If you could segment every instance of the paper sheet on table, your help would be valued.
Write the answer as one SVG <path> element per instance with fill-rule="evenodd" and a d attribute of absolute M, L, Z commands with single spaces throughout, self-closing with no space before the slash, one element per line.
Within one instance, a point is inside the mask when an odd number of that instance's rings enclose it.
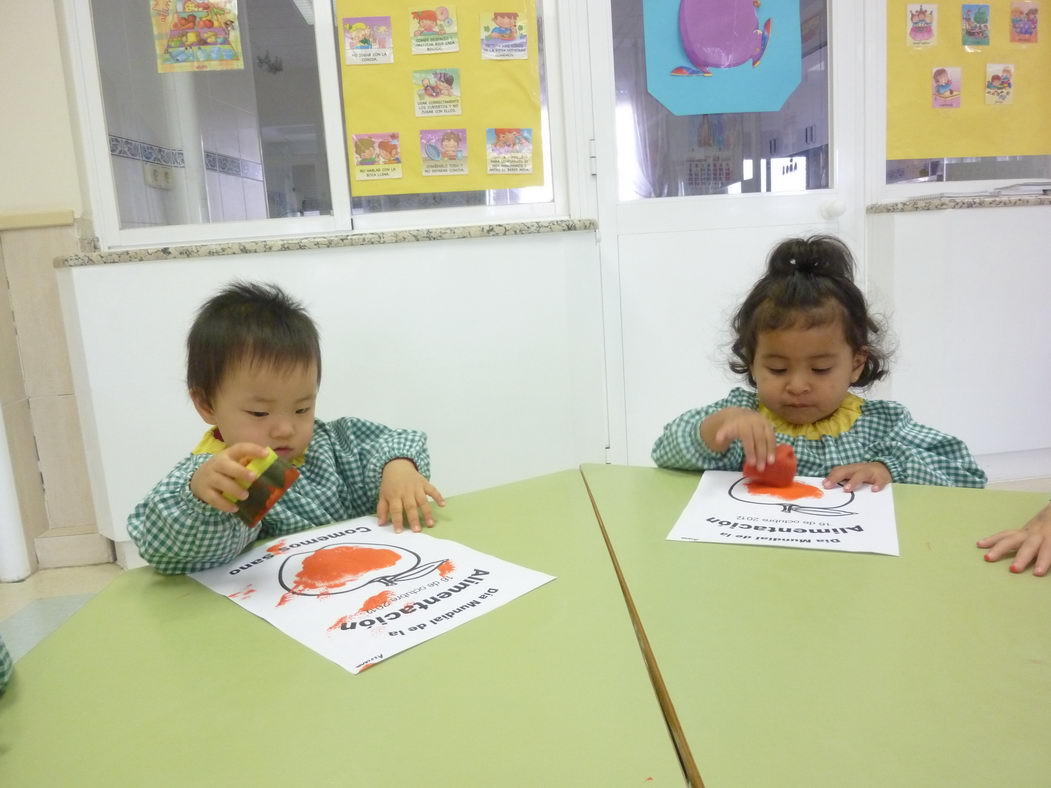
<path fill-rule="evenodd" d="M 498 559 L 454 542 L 408 531 L 395 535 L 389 527 L 380 528 L 375 517 L 365 517 L 290 535 L 253 548 L 229 564 L 189 575 L 210 589 L 225 596 L 318 653 L 354 673 L 482 615 L 554 579 L 554 577 Z"/>
<path fill-rule="evenodd" d="M 796 477 L 791 487 L 772 487 L 747 479 L 739 472 L 705 471 L 693 495 L 668 536 L 668 540 L 706 542 L 899 555 L 896 523 L 891 485 L 874 494 L 868 484 L 853 492 L 848 492 L 839 487 L 825 490 L 820 477 Z"/>

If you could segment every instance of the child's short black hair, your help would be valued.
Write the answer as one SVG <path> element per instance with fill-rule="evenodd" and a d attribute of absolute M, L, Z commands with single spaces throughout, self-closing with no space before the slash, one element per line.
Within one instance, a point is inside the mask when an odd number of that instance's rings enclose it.
<path fill-rule="evenodd" d="M 854 262 L 848 247 L 840 239 L 827 235 L 815 235 L 808 238 L 793 238 L 781 242 L 770 253 L 765 274 L 760 278 L 732 319 L 734 338 L 731 348 L 734 357 L 729 364 L 732 371 L 746 376 L 751 385 L 755 385 L 751 369 L 760 332 L 799 326 L 806 328 L 827 325 L 837 321 L 842 324 L 847 342 L 854 352 L 863 351 L 868 355 L 856 386 L 864 388 L 887 375 L 887 353 L 877 345 L 881 326 L 869 313 L 864 296 L 853 281 Z"/>
<path fill-rule="evenodd" d="M 224 376 L 232 365 L 245 361 L 278 367 L 317 364 L 319 383 L 321 372 L 320 340 L 316 327 L 304 308 L 276 285 L 234 281 L 202 305 L 187 338 L 187 386 L 190 391 L 197 391 L 210 403 Z"/>

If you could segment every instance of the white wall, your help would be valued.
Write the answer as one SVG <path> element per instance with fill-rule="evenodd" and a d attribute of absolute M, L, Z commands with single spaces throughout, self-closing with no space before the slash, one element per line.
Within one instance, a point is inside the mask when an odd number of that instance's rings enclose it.
<path fill-rule="evenodd" d="M 126 540 L 125 519 L 134 505 L 197 441 L 205 428 L 184 393 L 185 336 L 198 305 L 233 277 L 276 282 L 304 301 L 318 323 L 322 338 L 324 372 L 318 411 L 321 419 L 353 414 L 395 426 L 419 427 L 429 434 L 435 484 L 448 495 L 603 460 L 606 435 L 603 401 L 602 326 L 597 247 L 593 232 L 420 243 L 63 269 L 59 273 L 88 451 L 100 531 L 118 541 Z"/>
<path fill-rule="evenodd" d="M 994 479 L 1051 476 L 1051 414 L 1044 404 L 1051 387 L 1051 311 L 1048 305 L 1051 271 L 1047 264 L 1051 235 L 1051 206 L 945 210 L 870 216 L 869 261 L 872 290 L 889 305 L 889 316 L 899 344 L 889 383 L 889 395 L 907 405 L 917 419 L 963 438 Z"/>
<path fill-rule="evenodd" d="M 66 93 L 55 9 L 52 2 L 41 0 L 29 3 L 3 3 L 5 40 L 0 52 L 0 103 L 6 117 L 0 127 L 0 215 L 40 213 L 72 209 L 79 216 L 83 208 Z M 32 32 L 16 35 L 15 30 Z"/>

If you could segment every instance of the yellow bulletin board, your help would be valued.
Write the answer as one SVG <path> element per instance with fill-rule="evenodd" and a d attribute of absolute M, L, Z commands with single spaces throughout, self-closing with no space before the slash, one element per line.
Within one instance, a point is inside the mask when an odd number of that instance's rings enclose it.
<path fill-rule="evenodd" d="M 1051 29 L 1038 29 L 1051 20 L 1042 18 L 1034 35 L 1024 32 L 1029 29 L 1011 21 L 1035 8 L 1028 23 L 1051 12 L 1051 0 L 1024 3 L 1011 0 L 990 0 L 981 4 L 953 2 L 920 3 L 887 0 L 887 160 L 908 159 L 1042 155 L 1051 153 Z M 938 78 L 941 95 L 935 89 L 935 71 L 946 69 Z M 1010 90 L 999 89 L 1002 74 Z M 976 17 L 986 29 L 975 32 Z M 986 37 L 989 44 L 976 43 Z"/>
<path fill-rule="evenodd" d="M 519 188 L 544 184 L 536 4 L 530 0 L 464 0 L 439 6 L 393 0 L 336 0 L 345 129 L 352 195 L 363 196 Z"/>

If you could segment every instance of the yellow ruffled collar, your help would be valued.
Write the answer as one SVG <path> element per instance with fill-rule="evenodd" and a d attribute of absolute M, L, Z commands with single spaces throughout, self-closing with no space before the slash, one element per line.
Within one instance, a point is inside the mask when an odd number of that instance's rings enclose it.
<path fill-rule="evenodd" d="M 793 424 L 782 419 L 760 402 L 757 410 L 771 422 L 776 432 L 796 437 L 801 437 L 812 440 L 818 440 L 823 436 L 837 436 L 850 430 L 860 416 L 864 400 L 856 395 L 848 393 L 846 397 L 836 411 L 819 421 L 808 424 Z"/>
<path fill-rule="evenodd" d="M 192 454 L 216 454 L 222 451 L 226 448 L 226 443 L 215 434 L 219 432 L 217 427 L 210 427 L 192 452 Z M 305 462 L 305 452 L 290 461 L 294 466 L 301 467 Z"/>

